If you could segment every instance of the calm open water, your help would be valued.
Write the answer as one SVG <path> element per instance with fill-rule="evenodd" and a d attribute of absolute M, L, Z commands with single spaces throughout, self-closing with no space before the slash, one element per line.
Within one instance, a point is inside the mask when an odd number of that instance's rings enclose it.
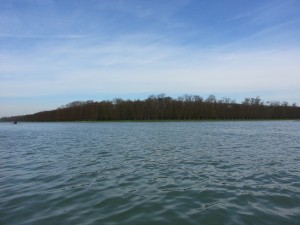
<path fill-rule="evenodd" d="M 130 122 L 94 123 L 19 123 L 15 125 L 8 123 L 0 123 L 0 224 L 6 225 L 39 224 L 59 224 L 84 225 L 105 224 L 109 225 L 120 224 L 184 224 L 252 224 L 289 224 L 300 225 L 300 122 L 288 121 L 273 121 L 271 122 L 176 122 L 134 123 Z"/>

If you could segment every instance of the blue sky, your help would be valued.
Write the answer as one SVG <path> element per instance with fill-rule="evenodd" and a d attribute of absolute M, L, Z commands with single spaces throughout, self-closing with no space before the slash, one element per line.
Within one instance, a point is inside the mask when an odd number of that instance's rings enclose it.
<path fill-rule="evenodd" d="M 54 109 L 61 105 L 77 100 L 97 100 L 112 99 L 116 97 L 135 99 L 144 98 L 151 94 L 165 93 L 170 96 L 175 97 L 186 93 L 200 95 L 206 98 L 210 93 L 220 97 L 229 97 L 240 101 L 246 97 L 260 97 L 265 100 L 276 100 L 300 103 L 300 1 L 296 0 L 229 0 L 223 1 L 193 0 L 0 0 L 0 117 L 32 113 L 43 110 Z"/>

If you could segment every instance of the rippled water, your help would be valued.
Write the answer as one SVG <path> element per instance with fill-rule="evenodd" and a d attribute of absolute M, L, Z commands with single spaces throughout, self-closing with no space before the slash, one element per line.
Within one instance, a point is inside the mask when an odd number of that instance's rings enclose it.
<path fill-rule="evenodd" d="M 0 123 L 0 224 L 73 224 L 110 224 L 249 224 L 300 224 L 300 123 L 292 121 L 274 121 L 270 122 L 201 122 L 109 123 L 20 123 L 16 124 Z"/>

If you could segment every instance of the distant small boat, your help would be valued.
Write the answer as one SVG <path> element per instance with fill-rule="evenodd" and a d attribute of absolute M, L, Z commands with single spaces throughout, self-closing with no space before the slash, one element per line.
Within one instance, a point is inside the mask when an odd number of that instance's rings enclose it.
<path fill-rule="evenodd" d="M 13 124 L 17 124 L 17 121 L 14 121 Z"/>

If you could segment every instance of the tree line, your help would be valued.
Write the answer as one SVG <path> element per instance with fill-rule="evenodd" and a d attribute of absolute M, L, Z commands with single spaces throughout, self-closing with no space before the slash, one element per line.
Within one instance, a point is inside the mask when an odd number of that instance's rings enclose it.
<path fill-rule="evenodd" d="M 277 101 L 265 102 L 258 97 L 252 98 L 246 98 L 240 103 L 228 98 L 217 99 L 214 95 L 210 95 L 205 99 L 197 95 L 184 95 L 175 99 L 160 93 L 159 95 L 152 95 L 143 100 L 125 100 L 118 98 L 99 102 L 90 100 L 88 101 L 77 101 L 69 103 L 54 110 L 38 112 L 33 114 L 11 117 L 2 117 L 1 121 L 82 121 L 98 121 L 131 120 L 247 120 L 280 119 L 300 119 L 300 108 L 295 104 L 290 104 L 287 102 L 281 102 Z"/>

